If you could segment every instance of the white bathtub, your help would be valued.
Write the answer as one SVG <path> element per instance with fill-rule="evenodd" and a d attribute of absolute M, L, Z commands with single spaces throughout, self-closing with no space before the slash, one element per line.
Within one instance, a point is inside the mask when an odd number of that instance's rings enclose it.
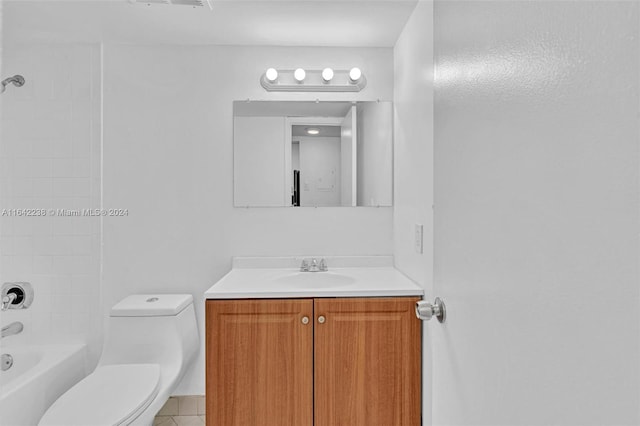
<path fill-rule="evenodd" d="M 0 372 L 0 426 L 31 426 L 36 425 L 48 407 L 60 396 L 79 381 L 86 376 L 86 347 L 82 344 L 69 344 L 65 345 L 17 346 L 0 346 L 0 352 L 10 354 L 13 358 L 14 362 L 12 367 L 6 371 Z"/>

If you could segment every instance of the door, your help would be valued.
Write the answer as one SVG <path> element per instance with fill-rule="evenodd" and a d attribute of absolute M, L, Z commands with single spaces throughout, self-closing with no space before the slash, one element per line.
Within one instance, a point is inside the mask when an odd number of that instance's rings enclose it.
<path fill-rule="evenodd" d="M 287 300 L 219 300 L 206 302 L 207 333 L 206 338 L 207 363 L 206 368 L 207 424 L 213 426 L 313 426 L 313 301 L 308 299 L 291 299 Z"/>
<path fill-rule="evenodd" d="M 433 355 L 433 425 L 639 425 L 639 299 L 638 294 L 639 176 L 638 172 L 639 6 L 638 2 L 438 2 L 434 8 L 435 42 L 435 293 L 447 303 L 446 323 L 429 322 Z"/>
<path fill-rule="evenodd" d="M 341 206 L 356 206 L 357 200 L 357 125 L 356 121 L 357 119 L 356 106 L 352 106 L 342 122 L 341 131 Z"/>
<path fill-rule="evenodd" d="M 414 315 L 414 306 L 418 298 L 349 298 L 345 299 L 315 299 L 315 426 L 416 426 L 420 424 L 421 402 L 421 347 L 421 323 Z"/>

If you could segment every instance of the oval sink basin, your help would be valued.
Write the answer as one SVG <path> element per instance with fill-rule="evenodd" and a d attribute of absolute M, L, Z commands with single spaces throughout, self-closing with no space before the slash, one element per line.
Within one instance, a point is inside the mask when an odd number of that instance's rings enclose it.
<path fill-rule="evenodd" d="M 355 283 L 355 279 L 349 276 L 328 272 L 297 272 L 278 277 L 273 280 L 274 281 L 281 284 L 287 284 L 294 287 L 313 288 L 325 288 L 345 286 Z"/>

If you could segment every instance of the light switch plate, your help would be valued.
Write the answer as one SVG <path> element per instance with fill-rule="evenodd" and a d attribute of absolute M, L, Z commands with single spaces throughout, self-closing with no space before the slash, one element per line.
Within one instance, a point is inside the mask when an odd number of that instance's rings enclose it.
<path fill-rule="evenodd" d="M 423 254 L 423 225 L 421 224 L 415 224 L 414 229 L 414 242 L 415 252 L 419 254 Z"/>

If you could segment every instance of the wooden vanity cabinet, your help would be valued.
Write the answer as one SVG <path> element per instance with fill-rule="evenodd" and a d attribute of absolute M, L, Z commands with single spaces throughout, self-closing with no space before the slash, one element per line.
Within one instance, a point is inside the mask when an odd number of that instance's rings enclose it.
<path fill-rule="evenodd" d="M 313 299 L 287 299 L 283 300 L 219 300 L 206 302 L 206 421 L 209 426 L 299 426 L 312 425 L 313 411 L 313 332 Z M 310 319 L 306 325 L 302 321 L 304 316 Z"/>
<path fill-rule="evenodd" d="M 315 322 L 314 398 L 315 402 L 314 426 L 419 426 L 421 422 L 421 321 L 416 318 L 414 311 L 417 298 L 345 298 L 341 299 L 314 299 L 315 318 L 324 317 L 324 323 Z"/>
<path fill-rule="evenodd" d="M 414 316 L 414 307 L 418 297 L 391 297 L 387 298 L 318 298 L 314 299 L 206 300 L 206 420 L 208 426 L 419 426 L 421 422 L 421 322 Z"/>

